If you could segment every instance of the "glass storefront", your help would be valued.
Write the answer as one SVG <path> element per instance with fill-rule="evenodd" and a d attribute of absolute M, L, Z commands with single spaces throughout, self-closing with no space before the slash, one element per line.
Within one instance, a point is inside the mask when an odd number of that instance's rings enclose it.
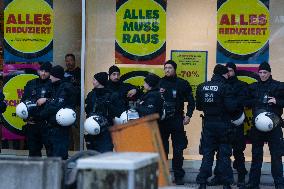
<path fill-rule="evenodd" d="M 135 5 L 117 4 L 121 1 L 105 0 L 86 0 L 86 9 L 82 10 L 82 2 L 78 0 L 48 0 L 45 2 L 52 2 L 53 24 L 53 31 L 52 64 L 65 67 L 65 55 L 71 53 L 75 55 L 76 65 L 81 68 L 81 56 L 84 56 L 84 61 L 85 84 L 81 87 L 84 91 L 84 98 L 92 89 L 93 75 L 98 72 L 107 71 L 110 66 L 117 64 L 121 69 L 123 74 L 135 71 L 148 71 L 163 76 L 163 61 L 174 57 L 176 52 L 181 52 L 181 56 L 187 57 L 183 61 L 193 60 L 192 69 L 181 64 L 180 76 L 190 81 L 193 86 L 196 78 L 210 79 L 212 75 L 212 70 L 216 63 L 218 51 L 217 44 L 218 31 L 216 22 L 218 18 L 216 1 L 200 1 L 196 0 L 180 1 L 161 1 L 165 4 L 158 5 L 152 2 L 147 6 L 140 8 L 142 10 L 157 10 L 157 11 L 133 12 Z M 270 0 L 269 5 L 270 19 L 269 58 L 273 72 L 273 76 L 280 81 L 284 79 L 282 72 L 282 60 L 284 36 L 283 27 L 284 3 L 280 0 Z M 37 61 L 27 63 L 23 61 L 4 61 L 4 39 L 4 2 L 0 1 L 1 11 L 0 15 L 1 41 L 0 52 L 1 88 L 7 83 L 9 74 L 20 74 L 38 68 Z M 187 159 L 200 159 L 198 148 L 200 142 L 201 124 L 200 112 L 195 111 L 190 122 L 185 128 L 189 141 L 188 148 L 184 151 Z M 26 142 L 21 132 L 15 132 L 7 126 L 3 127 L 4 121 L 2 121 L 1 131 L 2 135 L 2 153 L 15 152 L 9 150 L 26 150 Z M 72 130 L 72 144 L 69 150 L 74 151 L 80 150 L 80 137 L 83 138 L 83 131 L 80 136 L 80 119 Z M 82 15 L 84 11 L 86 30 L 85 52 L 81 53 L 82 31 Z M 153 42 L 150 48 L 143 51 L 144 46 L 137 53 L 139 47 L 132 45 L 144 41 L 144 45 L 148 42 Z M 239 65 L 244 69 L 255 68 L 257 64 L 251 63 L 243 63 Z M 139 74 L 132 82 L 137 83 L 141 86 L 141 77 Z M 13 99 L 7 106 L 15 106 L 20 99 Z M 147 27 L 138 35 L 134 27 Z M 201 67 L 194 69 L 198 62 L 204 63 L 205 69 Z M 245 154 L 251 157 L 251 148 L 249 144 Z M 157 34 L 160 38 L 162 44 L 156 43 Z M 269 150 L 265 147 L 265 156 L 269 157 Z M 35 67 L 15 65 L 29 64 Z M 157 22 L 149 23 L 151 19 L 156 19 Z M 120 41 L 117 39 L 121 36 L 125 38 Z M 129 82 L 129 74 L 125 80 Z M 257 15 L 259 10 L 255 10 Z M 149 54 L 154 57 L 149 58 Z M 16 118 L 12 115 L 11 119 Z M 202 59 L 197 57 L 206 57 Z"/>

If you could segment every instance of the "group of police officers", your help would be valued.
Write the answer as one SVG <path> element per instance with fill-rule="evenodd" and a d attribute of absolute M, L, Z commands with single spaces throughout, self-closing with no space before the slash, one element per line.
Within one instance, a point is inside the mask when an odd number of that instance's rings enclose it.
<path fill-rule="evenodd" d="M 167 157 L 169 152 L 169 140 L 171 136 L 173 151 L 172 165 L 174 176 L 174 182 L 178 185 L 184 185 L 183 152 L 189 143 L 184 128 L 189 123 L 195 108 L 203 112 L 202 119 L 202 130 L 200 142 L 200 154 L 203 155 L 200 171 L 196 179 L 200 189 L 204 189 L 208 185 L 223 185 L 223 188 L 230 188 L 233 183 L 233 174 L 230 157 L 233 153 L 234 158 L 233 167 L 238 171 L 238 187 L 254 189 L 259 188 L 262 163 L 263 159 L 263 144 L 268 141 L 271 158 L 271 169 L 276 189 L 284 188 L 282 159 L 283 151 L 282 146 L 283 140 L 281 116 L 283 112 L 284 102 L 284 87 L 282 83 L 272 79 L 270 65 L 264 61 L 258 68 L 259 80 L 249 85 L 239 80 L 236 76 L 236 65 L 232 63 L 224 65 L 216 65 L 213 72 L 213 76 L 211 80 L 198 85 L 196 93 L 196 100 L 194 100 L 190 84 L 185 80 L 178 77 L 176 72 L 177 64 L 169 59 L 164 65 L 165 76 L 161 78 L 154 74 L 148 74 L 144 80 L 144 91 L 130 84 L 122 82 L 120 78 L 120 69 L 115 65 L 110 67 L 108 72 L 100 72 L 95 74 L 93 78 L 93 89 L 87 95 L 85 102 L 86 118 L 99 125 L 99 130 L 93 130 L 85 134 L 86 148 L 100 152 L 113 151 L 113 143 L 108 128 L 115 124 L 115 120 L 130 108 L 135 110 L 140 117 L 155 113 L 160 115 L 158 122 L 164 149 Z M 21 101 L 25 102 L 29 101 L 34 102 L 35 106 L 26 119 L 27 124 L 24 128 L 30 156 L 41 156 L 41 151 L 44 144 L 48 156 L 56 156 L 67 160 L 70 136 L 70 127 L 62 127 L 56 120 L 56 113 L 63 108 L 74 109 L 77 105 L 80 70 L 75 68 L 75 56 L 69 53 L 65 58 L 66 64 L 71 60 L 72 66 L 66 71 L 60 66 L 52 66 L 49 62 L 41 64 L 39 71 L 39 78 L 29 81 L 24 89 L 24 94 Z M 272 113 L 274 117 L 278 117 L 280 121 L 273 125 L 271 130 L 265 132 L 253 126 L 249 133 L 252 146 L 252 164 L 250 170 L 248 183 L 244 183 L 247 172 L 245 165 L 244 151 L 246 146 L 246 140 L 244 134 L 244 107 L 252 108 L 254 119 L 262 112 Z M 211 180 L 207 179 L 212 176 L 212 167 L 216 153 L 216 166 L 214 170 L 214 176 Z M 185 102 L 187 102 L 186 111 L 184 111 Z"/>
<path fill-rule="evenodd" d="M 196 108 L 204 113 L 200 148 L 200 152 L 203 156 L 200 172 L 196 179 L 200 189 L 206 188 L 206 185 L 223 185 L 223 188 L 230 188 L 233 181 L 233 175 L 230 158 L 233 150 L 234 160 L 233 167 L 238 171 L 238 179 L 237 184 L 240 188 L 259 189 L 261 170 L 263 159 L 263 146 L 266 141 L 268 144 L 271 156 L 271 171 L 276 189 L 284 188 L 283 171 L 282 159 L 283 151 L 283 136 L 282 129 L 283 125 L 281 117 L 284 105 L 283 102 L 284 98 L 283 83 L 272 79 L 270 64 L 263 62 L 258 69 L 258 73 L 259 77 L 258 81 L 248 85 L 238 80 L 236 76 L 236 65 L 228 62 L 226 66 L 216 64 L 212 80 L 201 84 L 197 87 L 196 98 Z M 247 173 L 245 166 L 245 160 L 243 152 L 245 148 L 244 127 L 243 123 L 244 115 L 244 107 L 252 108 L 253 117 L 253 125 L 249 133 L 249 138 L 252 144 L 252 162 L 250 170 L 248 183 L 245 183 L 245 176 Z M 214 170 L 215 176 L 209 181 L 206 180 L 212 175 L 212 168 L 215 154 L 216 152 L 216 166 Z"/>

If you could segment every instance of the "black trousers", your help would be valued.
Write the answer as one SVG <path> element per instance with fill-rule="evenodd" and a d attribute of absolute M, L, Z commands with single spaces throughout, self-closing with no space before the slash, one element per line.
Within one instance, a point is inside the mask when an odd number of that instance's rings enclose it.
<path fill-rule="evenodd" d="M 181 115 L 177 115 L 173 117 L 162 121 L 161 121 L 159 125 L 161 137 L 162 139 L 163 145 L 166 155 L 166 157 L 168 157 L 169 151 L 169 137 L 171 137 L 172 143 L 173 153 L 172 166 L 174 173 L 174 177 L 177 178 L 183 178 L 185 174 L 185 173 L 182 167 L 183 167 L 183 161 L 184 159 L 183 154 L 183 150 L 187 148 L 188 142 L 186 135 L 186 132 L 184 131 L 183 120 L 183 116 Z"/>
<path fill-rule="evenodd" d="M 282 128 L 278 126 L 271 131 L 269 132 L 262 132 L 258 130 L 254 127 L 252 127 L 250 135 L 252 144 L 252 162 L 249 175 L 249 183 L 256 185 L 256 186 L 260 184 L 261 169 L 263 160 L 263 150 L 264 142 L 267 142 L 268 144 L 271 156 L 271 171 L 274 181 L 275 185 L 284 185 L 283 172 L 282 156 L 283 152 L 283 141 L 283 137 Z"/>
<path fill-rule="evenodd" d="M 47 126 L 45 122 L 38 122 L 34 124 L 27 124 L 23 127 L 25 135 L 27 139 L 27 145 L 29 152 L 29 156 L 32 157 L 41 157 L 42 155 L 41 151 L 44 145 L 47 150 L 48 150 L 48 142 L 47 144 L 48 139 L 47 130 Z"/>
<path fill-rule="evenodd" d="M 89 134 L 85 135 L 86 146 L 88 150 L 94 150 L 100 152 L 100 153 L 109 152 L 113 151 L 113 144 L 111 136 L 109 131 L 107 130 L 106 130 L 98 135 L 91 135 Z"/>
<path fill-rule="evenodd" d="M 242 175 L 246 175 L 247 173 L 247 171 L 245 167 L 245 162 L 244 151 L 246 147 L 246 140 L 244 134 L 244 125 L 242 125 L 234 127 L 232 137 L 233 135 L 232 144 L 233 155 L 234 157 L 233 168 L 237 170 L 238 174 Z M 217 178 L 221 174 L 222 170 L 219 166 L 219 165 L 217 160 L 214 170 L 214 174 Z M 218 160 L 219 156 L 219 152 L 217 151 L 216 159 L 217 158 Z"/>
<path fill-rule="evenodd" d="M 230 128 L 230 123 L 223 122 L 219 121 L 204 121 L 204 125 L 202 130 L 202 134 L 200 148 L 200 154 L 203 155 L 202 161 L 199 174 L 197 175 L 196 182 L 199 184 L 206 184 L 209 177 L 212 176 L 212 168 L 214 160 L 215 152 L 218 151 L 219 155 L 217 162 L 219 166 L 222 171 L 220 174 L 220 181 L 225 185 L 233 183 L 233 174 L 231 166 L 231 162 L 230 157 L 232 153 L 232 149 L 230 143 L 228 139 L 228 132 Z"/>
<path fill-rule="evenodd" d="M 72 129 L 68 126 L 65 126 L 67 127 L 56 125 L 58 126 L 53 126 L 49 125 L 47 135 L 48 133 L 48 137 L 47 146 L 48 144 L 47 152 L 47 156 L 50 157 L 60 157 L 64 160 L 68 159 L 68 152 L 70 141 L 70 129 Z"/>

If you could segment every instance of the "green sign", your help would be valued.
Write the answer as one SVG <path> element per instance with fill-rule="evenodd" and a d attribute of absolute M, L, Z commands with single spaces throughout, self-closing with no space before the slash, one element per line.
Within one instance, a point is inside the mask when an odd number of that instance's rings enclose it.
<path fill-rule="evenodd" d="M 116 30 L 115 34 L 116 38 L 116 51 L 120 55 L 116 54 L 116 61 L 120 64 L 132 64 L 137 62 L 130 62 L 126 60 L 126 58 L 132 60 L 139 60 L 141 61 L 152 60 L 158 57 L 165 52 L 166 34 L 166 1 L 162 3 L 154 0 L 129 0 L 125 1 L 119 0 L 121 1 L 117 1 L 116 20 Z M 142 64 L 153 64 L 155 65 L 164 63 L 161 61 L 156 61 L 154 62 L 145 62 Z"/>

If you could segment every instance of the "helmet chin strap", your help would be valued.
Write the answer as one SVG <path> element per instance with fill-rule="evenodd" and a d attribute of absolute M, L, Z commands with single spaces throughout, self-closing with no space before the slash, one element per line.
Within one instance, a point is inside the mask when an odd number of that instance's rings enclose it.
<path fill-rule="evenodd" d="M 98 115 L 94 115 L 89 117 L 85 120 L 84 127 L 86 132 L 91 135 L 97 135 L 107 130 L 108 126 L 110 125 L 108 121 L 105 117 Z"/>

